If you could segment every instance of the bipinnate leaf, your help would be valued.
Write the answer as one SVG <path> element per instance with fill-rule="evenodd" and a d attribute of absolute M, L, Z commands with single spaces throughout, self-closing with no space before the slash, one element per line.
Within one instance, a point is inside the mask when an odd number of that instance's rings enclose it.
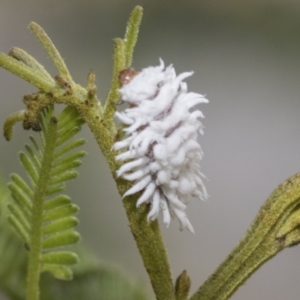
<path fill-rule="evenodd" d="M 111 299 L 134 300 L 143 300 L 150 299 L 145 294 L 143 285 L 129 276 L 117 267 L 105 264 L 95 257 L 92 253 L 87 251 L 81 244 L 75 247 L 76 252 L 80 258 L 80 264 L 70 265 L 78 260 L 77 255 L 69 251 L 44 252 L 41 257 L 41 268 L 44 273 L 41 278 L 41 300 L 63 300 L 70 299 L 74 300 L 91 299 Z M 24 251 L 24 245 L 11 230 L 7 223 L 7 219 L 2 211 L 3 205 L 2 201 L 7 197 L 4 192 L 8 195 L 7 189 L 1 187 L 1 177 L 0 180 L 0 213 L 2 217 L 0 220 L 0 259 L 1 263 L 0 274 L 0 289 L 1 293 L 7 295 L 8 299 L 19 300 L 24 299 L 26 264 L 28 251 Z M 70 204 L 71 199 L 64 195 L 58 195 L 45 202 L 44 208 L 51 209 L 61 205 Z M 78 219 L 75 217 L 69 217 L 59 220 L 60 221 L 71 219 Z M 46 226 L 43 229 L 44 235 Z"/>
<path fill-rule="evenodd" d="M 11 181 L 8 185 L 14 201 L 8 205 L 10 213 L 8 220 L 21 239 L 29 248 L 36 247 L 34 251 L 29 251 L 29 257 L 33 252 L 41 254 L 37 258 L 40 262 L 42 271 L 49 271 L 57 278 L 68 280 L 72 278 L 72 272 L 67 265 L 74 264 L 79 260 L 76 254 L 56 249 L 77 243 L 80 239 L 79 233 L 75 231 L 78 221 L 76 215 L 79 210 L 78 206 L 71 203 L 70 197 L 62 194 L 56 195 L 65 189 L 66 182 L 77 177 L 79 172 L 73 170 L 81 164 L 80 158 L 85 155 L 85 151 L 77 151 L 78 147 L 84 144 L 84 139 L 73 139 L 75 134 L 79 131 L 83 122 L 73 108 L 69 107 L 64 109 L 58 118 L 54 118 L 54 109 L 52 105 L 42 111 L 39 122 L 41 126 L 40 141 L 30 136 L 30 143 L 25 146 L 26 152 L 20 152 L 20 159 L 29 179 L 28 183 L 17 174 L 11 175 Z"/>

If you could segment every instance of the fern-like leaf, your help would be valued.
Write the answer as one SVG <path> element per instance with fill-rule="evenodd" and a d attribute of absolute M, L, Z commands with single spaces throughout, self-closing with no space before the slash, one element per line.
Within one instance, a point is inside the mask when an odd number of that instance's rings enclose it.
<path fill-rule="evenodd" d="M 72 278 L 72 271 L 68 266 L 77 263 L 78 259 L 77 255 L 70 251 L 62 251 L 56 249 L 77 243 L 81 236 L 74 229 L 78 223 L 76 216 L 79 209 L 77 205 L 71 203 L 71 199 L 64 194 L 52 195 L 64 190 L 66 181 L 76 178 L 79 174 L 74 169 L 81 164 L 80 158 L 84 156 L 86 152 L 74 150 L 85 143 L 83 139 L 72 139 L 81 128 L 83 122 L 73 108 L 67 107 L 62 111 L 57 119 L 54 116 L 54 110 L 52 105 L 41 112 L 40 121 L 42 129 L 40 135 L 41 145 L 31 136 L 29 145 L 25 145 L 26 152 L 20 152 L 20 158 L 21 162 L 28 175 L 29 183 L 16 174 L 12 174 L 9 187 L 14 201 L 8 205 L 10 213 L 8 218 L 10 223 L 29 250 L 29 264 L 37 260 L 39 273 L 45 271 L 51 272 L 56 278 L 68 280 Z M 33 252 L 37 254 L 35 258 Z"/>

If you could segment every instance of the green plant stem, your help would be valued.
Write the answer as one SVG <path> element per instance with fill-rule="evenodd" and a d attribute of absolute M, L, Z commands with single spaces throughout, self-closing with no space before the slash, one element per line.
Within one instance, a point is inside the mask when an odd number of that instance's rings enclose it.
<path fill-rule="evenodd" d="M 145 204 L 139 209 L 136 208 L 137 195 L 134 197 L 129 197 L 123 201 L 130 224 L 131 231 L 135 239 L 145 267 L 148 273 L 156 298 L 160 300 L 169 299 L 175 299 L 171 272 L 167 254 L 160 231 L 159 225 L 157 220 L 150 223 L 147 220 L 148 208 Z"/>
<path fill-rule="evenodd" d="M 124 40 L 126 44 L 126 67 L 130 67 L 130 66 L 132 62 L 132 58 L 134 50 L 137 40 L 140 26 L 143 14 L 143 8 L 140 6 L 136 6 L 133 10 L 130 16 L 129 20 L 127 24 Z"/>
<path fill-rule="evenodd" d="M 230 253 L 226 259 L 190 299 L 191 300 L 224 300 L 229 298 L 250 276 L 255 271 L 264 263 L 286 247 L 299 243 L 300 239 L 300 228 L 299 230 L 300 218 L 299 208 L 300 202 L 300 172 L 283 183 L 274 191 L 260 210 L 256 218 L 246 234 L 234 250 Z M 295 223 L 295 214 L 297 214 L 297 223 Z"/>
<path fill-rule="evenodd" d="M 171 272 L 167 254 L 160 231 L 159 226 L 157 221 L 149 223 L 146 218 L 148 211 L 147 205 L 143 205 L 137 209 L 136 206 L 138 195 L 133 195 L 124 199 L 123 202 L 130 225 L 131 230 L 136 242 L 144 263 L 146 269 L 150 278 L 151 283 L 158 300 L 170 300 L 175 299 Z M 119 166 L 115 159 L 116 152 L 111 150 L 114 143 L 113 137 L 101 121 L 95 117 L 95 113 L 85 105 L 82 104 L 76 107 L 80 115 L 87 123 L 95 137 L 96 140 L 109 165 L 121 196 L 130 188 L 131 184 L 132 183 L 116 177 L 116 171 L 119 167 Z"/>
<path fill-rule="evenodd" d="M 74 83 L 65 63 L 60 54 L 46 33 L 37 23 L 33 22 L 29 23 L 29 27 L 32 31 L 43 47 L 49 56 L 55 66 L 57 70 L 59 75 L 69 82 L 70 84 Z"/>
<path fill-rule="evenodd" d="M 50 125 L 47 133 L 46 134 L 46 140 L 45 151 L 43 157 L 42 163 L 40 169 L 39 179 L 37 183 L 38 189 L 36 189 L 33 197 L 32 218 L 31 229 L 32 227 L 31 236 L 29 256 L 27 279 L 27 300 L 38 300 L 39 298 L 40 263 L 40 258 L 42 246 L 42 235 L 43 209 L 44 199 L 50 176 L 51 169 L 51 165 L 53 160 L 55 145 L 57 134 L 57 121 L 53 116 L 50 121 Z"/>
<path fill-rule="evenodd" d="M 114 39 L 114 60 L 113 75 L 112 80 L 111 87 L 104 106 L 104 111 L 103 120 L 105 120 L 107 128 L 110 128 L 112 135 L 116 135 L 116 129 L 113 120 L 114 113 L 116 112 L 117 107 L 117 103 L 120 97 L 119 89 L 120 87 L 119 74 L 121 70 L 125 69 L 126 65 L 125 57 L 126 49 L 125 42 L 119 38 Z"/>

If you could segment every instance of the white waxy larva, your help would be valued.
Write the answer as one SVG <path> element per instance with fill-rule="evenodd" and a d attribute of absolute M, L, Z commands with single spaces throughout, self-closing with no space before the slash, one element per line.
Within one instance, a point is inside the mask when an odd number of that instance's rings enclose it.
<path fill-rule="evenodd" d="M 203 154 L 197 139 L 198 135 L 203 133 L 203 126 L 200 120 L 203 116 L 202 112 L 197 109 L 196 105 L 209 102 L 203 95 L 187 91 L 187 84 L 182 81 L 191 76 L 194 72 L 184 72 L 177 76 L 172 65 L 166 68 L 160 59 L 160 66 L 144 68 L 141 72 L 137 72 L 132 69 L 126 69 L 120 72 L 120 81 L 122 85 L 120 90 L 121 100 L 128 103 L 130 107 L 121 112 L 117 112 L 116 116 L 125 126 L 124 130 L 125 134 L 124 139 L 115 143 L 114 149 L 122 152 L 116 156 L 116 160 L 125 162 L 117 172 L 117 176 L 134 182 L 132 187 L 122 196 L 125 197 L 140 192 L 141 194 L 137 202 L 137 207 L 143 203 L 149 203 L 149 211 L 147 219 L 151 221 L 155 220 L 161 211 L 163 217 L 163 221 L 168 227 L 173 216 L 180 221 L 180 228 L 195 232 L 186 214 L 186 208 L 191 198 L 195 196 L 203 200 L 207 199 L 207 193 L 202 180 L 203 176 L 200 170 L 200 163 Z"/>

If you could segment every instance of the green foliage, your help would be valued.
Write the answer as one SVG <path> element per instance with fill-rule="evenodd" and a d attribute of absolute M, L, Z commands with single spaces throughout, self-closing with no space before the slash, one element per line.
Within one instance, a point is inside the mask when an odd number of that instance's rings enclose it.
<path fill-rule="evenodd" d="M 108 300 L 144 300 L 149 299 L 145 294 L 142 287 L 135 282 L 132 278 L 116 267 L 103 263 L 88 251 L 81 247 L 77 247 L 76 251 L 80 257 L 80 263 L 74 267 L 74 277 L 71 282 L 59 281 L 53 279 L 47 274 L 43 274 L 41 281 L 41 289 L 42 293 L 41 300 L 63 300 L 67 299 L 78 300 L 87 299 Z"/>
<path fill-rule="evenodd" d="M 26 274 L 26 268 L 27 254 L 25 250 L 24 244 L 18 239 L 16 237 L 8 223 L 7 216 L 8 216 L 7 203 L 10 197 L 10 194 L 8 189 L 0 177 L 0 260 L 1 264 L 0 273 L 0 289 L 2 293 L 10 297 L 10 299 L 14 299 L 19 300 L 24 299 L 25 289 L 25 283 L 24 279 Z"/>
<path fill-rule="evenodd" d="M 4 123 L 4 135 L 8 141 L 12 138 L 13 127 L 17 122 L 22 121 L 24 129 L 43 130 L 41 135 L 42 147 L 32 138 L 30 146 L 26 146 L 26 153 L 20 155 L 20 159 L 26 170 L 29 177 L 29 183 L 17 176 L 12 177 L 11 191 L 14 195 L 14 203 L 10 207 L 11 216 L 10 222 L 28 249 L 27 290 L 27 299 L 36 300 L 40 299 L 39 284 L 41 271 L 49 271 L 58 278 L 70 279 L 71 275 L 68 268 L 68 264 L 73 258 L 64 252 L 53 256 L 46 257 L 43 263 L 43 255 L 67 243 L 74 243 L 80 238 L 73 229 L 77 222 L 72 211 L 75 207 L 71 206 L 62 210 L 71 214 L 71 216 L 59 217 L 63 213 L 58 207 L 69 204 L 62 204 L 65 200 L 55 199 L 54 194 L 63 191 L 65 181 L 72 179 L 77 175 L 72 169 L 78 165 L 77 160 L 81 157 L 81 153 L 72 155 L 67 154 L 72 148 L 79 146 L 77 142 L 66 145 L 66 141 L 75 134 L 78 128 L 74 128 L 66 118 L 57 119 L 53 117 L 51 105 L 58 103 L 74 108 L 75 114 L 80 116 L 87 124 L 93 133 L 98 145 L 106 159 L 113 174 L 119 166 L 115 159 L 116 152 L 111 150 L 118 132 L 113 121 L 113 116 L 116 110 L 116 104 L 119 100 L 119 72 L 131 64 L 134 47 L 136 43 L 139 27 L 143 12 L 143 7 L 136 6 L 129 19 L 124 39 L 115 39 L 114 63 L 112 85 L 103 108 L 96 95 L 95 74 L 90 73 L 88 77 L 87 89 L 74 82 L 61 56 L 52 42 L 43 29 L 37 24 L 32 22 L 29 27 L 42 45 L 58 71 L 58 75 L 50 79 L 51 75 L 32 57 L 24 50 L 15 48 L 7 55 L 0 53 L 0 66 L 37 87 L 39 91 L 33 94 L 24 96 L 25 109 L 9 116 Z M 135 204 L 136 200 L 134 196 L 123 201 L 124 206 L 129 219 L 130 227 L 142 257 L 157 299 L 174 299 L 174 288 L 167 255 L 157 221 L 150 223 L 145 218 L 148 209 L 146 205 L 137 210 Z M 115 178 L 119 192 L 122 196 L 131 184 L 122 179 Z M 49 114 L 44 115 L 40 119 L 40 112 L 50 106 Z M 58 209 L 54 212 L 47 212 L 51 209 Z M 80 299 L 89 297 L 85 294 Z M 65 129 L 60 129 L 65 124 Z M 53 264 L 48 263 L 52 259 Z"/>
<path fill-rule="evenodd" d="M 82 246 L 76 246 L 76 252 L 80 258 L 80 263 L 73 267 L 73 280 L 69 282 L 57 280 L 48 273 L 44 273 L 41 278 L 41 300 L 63 300 L 67 299 L 78 300 L 87 299 L 134 300 L 148 300 L 145 294 L 142 287 L 130 277 L 118 268 L 103 263 Z M 23 242 L 18 238 L 9 225 L 7 217 L 10 213 L 7 208 L 7 202 L 11 201 L 9 191 L 0 178 L 0 260 L 1 264 L 0 273 L 0 296 L 5 295 L 7 299 L 18 300 L 25 300 L 25 278 L 28 258 L 26 249 Z M 68 276 L 70 270 L 63 265 L 71 265 L 77 261 L 77 255 L 71 253 L 67 251 L 61 251 L 59 255 L 53 252 L 43 255 L 43 262 L 47 263 L 50 273 L 56 272 L 56 277 L 62 276 L 64 277 Z M 63 195 L 56 197 L 49 201 L 45 202 L 44 206 L 48 211 L 61 205 L 70 204 L 70 198 Z M 56 263 L 55 267 L 51 269 L 53 263 Z M 64 264 L 59 267 L 62 259 Z"/>
<path fill-rule="evenodd" d="M 81 164 L 80 159 L 86 153 L 73 149 L 85 143 L 83 139 L 78 139 L 70 141 L 79 130 L 83 122 L 73 108 L 67 107 L 62 111 L 57 120 L 53 118 L 54 110 L 51 106 L 42 112 L 39 120 L 42 130 L 40 134 L 41 147 L 32 136 L 29 144 L 25 146 L 26 152 L 20 152 L 20 160 L 27 173 L 30 183 L 28 183 L 17 174 L 12 174 L 9 187 L 14 201 L 7 206 L 10 212 L 8 220 L 21 239 L 27 246 L 30 252 L 33 247 L 34 237 L 37 228 L 33 228 L 33 222 L 40 218 L 41 245 L 39 252 L 39 271 L 50 271 L 56 278 L 65 279 L 72 279 L 72 273 L 68 266 L 78 262 L 77 254 L 67 251 L 59 251 L 55 249 L 77 243 L 81 236 L 74 229 L 79 222 L 75 216 L 79 209 L 76 205 L 71 203 L 71 199 L 64 194 L 54 195 L 52 194 L 64 190 L 66 181 L 76 178 L 78 174 L 74 169 Z M 42 208 L 37 211 L 35 207 Z M 54 128 L 51 129 L 51 122 Z"/>
<path fill-rule="evenodd" d="M 28 300 L 40 300 L 39 284 L 41 272 L 48 272 L 53 274 L 44 274 L 41 280 L 42 300 L 65 299 L 141 300 L 146 299 L 141 289 L 117 270 L 103 265 L 84 250 L 79 251 L 83 262 L 75 267 L 73 273 L 69 266 L 77 263 L 79 259 L 74 252 L 57 249 L 77 243 L 80 238 L 79 233 L 74 230 L 78 223 L 76 216 L 78 209 L 65 194 L 54 195 L 64 190 L 66 181 L 73 179 L 78 175 L 74 169 L 81 164 L 80 159 L 85 152 L 73 150 L 85 143 L 82 139 L 71 140 L 79 130 L 84 120 L 91 130 L 114 176 L 120 195 L 130 188 L 131 183 L 115 176 L 118 166 L 112 146 L 120 134 L 113 121 L 113 116 L 120 97 L 119 91 L 120 85 L 119 75 L 121 70 L 130 67 L 143 12 L 142 7 L 136 5 L 129 19 L 124 39 L 118 38 L 114 39 L 114 62 L 112 84 L 103 108 L 96 95 L 95 74 L 91 72 L 88 76 L 87 89 L 74 82 L 61 55 L 43 29 L 37 24 L 33 22 L 28 26 L 42 45 L 56 68 L 58 75 L 53 78 L 40 63 L 22 49 L 14 48 L 6 55 L 0 52 L 0 66 L 30 83 L 38 88 L 38 92 L 24 97 L 23 102 L 27 108 L 9 116 L 4 123 L 4 137 L 9 141 L 12 137 L 14 124 L 23 120 L 23 128 L 40 131 L 41 144 L 31 137 L 30 144 L 25 146 L 26 152 L 20 153 L 20 160 L 27 173 L 29 182 L 16 174 L 12 175 L 9 187 L 13 200 L 5 210 L 3 205 L 8 195 L 0 180 L 0 289 L 11 299 L 21 300 L 25 298 L 25 275 L 27 267 L 26 291 Z M 189 300 L 226 300 L 244 283 L 246 279 L 264 263 L 285 248 L 300 243 L 300 173 L 287 180 L 274 191 L 261 209 L 245 236 L 219 267 Z M 149 223 L 146 219 L 149 207 L 145 204 L 136 209 L 137 194 L 123 200 L 131 229 L 150 279 L 156 298 L 160 300 L 187 300 L 191 283 L 188 273 L 184 270 L 178 278 L 174 287 L 169 262 L 157 221 Z M 53 103 L 65 104 L 67 107 L 58 118 L 54 117 Z M 8 221 L 21 240 L 17 240 L 8 227 Z M 74 273 L 74 280 L 70 283 L 54 280 L 56 278 L 68 280 L 72 278 Z"/>

